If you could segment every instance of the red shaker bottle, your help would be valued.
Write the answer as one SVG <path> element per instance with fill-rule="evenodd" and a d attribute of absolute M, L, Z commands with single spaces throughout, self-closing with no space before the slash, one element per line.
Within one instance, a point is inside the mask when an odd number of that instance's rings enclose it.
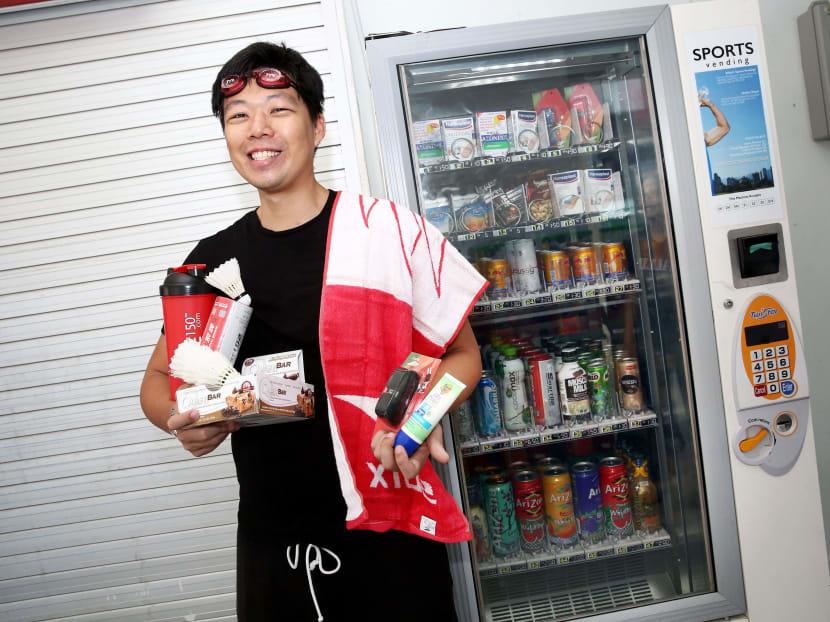
<path fill-rule="evenodd" d="M 178 345 L 187 338 L 200 340 L 218 292 L 204 280 L 205 264 L 189 264 L 170 269 L 160 289 L 162 300 L 168 364 Z M 175 400 L 176 389 L 183 384 L 182 380 L 170 375 L 170 399 Z"/>

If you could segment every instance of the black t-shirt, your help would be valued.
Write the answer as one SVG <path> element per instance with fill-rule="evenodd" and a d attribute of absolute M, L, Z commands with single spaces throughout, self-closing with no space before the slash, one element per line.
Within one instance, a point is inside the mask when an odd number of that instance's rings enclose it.
<path fill-rule="evenodd" d="M 237 369 L 249 357 L 302 349 L 306 382 L 314 385 L 316 413 L 314 419 L 241 429 L 230 436 L 240 489 L 239 524 L 248 529 L 312 534 L 322 529 L 345 530 L 345 503 L 342 497 L 332 448 L 318 331 L 328 226 L 336 193 L 330 190 L 327 202 L 321 212 L 311 220 L 291 230 L 273 231 L 263 228 L 254 209 L 228 228 L 201 241 L 188 256 L 185 263 L 205 263 L 207 272 L 234 256 L 239 262 L 243 284 L 251 297 L 253 312 L 236 361 Z"/>

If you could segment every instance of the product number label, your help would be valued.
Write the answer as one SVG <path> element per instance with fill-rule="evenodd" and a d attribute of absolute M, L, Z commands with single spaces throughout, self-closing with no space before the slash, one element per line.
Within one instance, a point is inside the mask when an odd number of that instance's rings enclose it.
<path fill-rule="evenodd" d="M 614 293 L 621 293 L 625 292 L 625 287 L 622 285 L 615 285 L 614 288 Z"/>
<path fill-rule="evenodd" d="M 461 448 L 461 452 L 462 456 L 469 456 L 476 455 L 482 452 L 477 444 L 473 446 L 466 446 Z"/>
<path fill-rule="evenodd" d="M 628 552 L 628 546 L 626 545 L 621 545 L 623 546 L 618 546 L 616 549 L 616 553 L 619 554 L 624 554 Z"/>
<path fill-rule="evenodd" d="M 505 236 L 509 233 L 507 229 L 498 229 L 491 232 L 492 236 L 493 237 L 500 237 Z"/>
<path fill-rule="evenodd" d="M 509 440 L 501 441 L 483 444 L 481 447 L 483 452 L 489 452 L 500 451 L 498 450 L 509 448 L 510 444 Z"/>
<path fill-rule="evenodd" d="M 633 544 L 628 546 L 628 552 L 630 553 L 638 551 L 644 550 L 644 544 L 642 543 L 636 543 L 638 544 Z"/>
<path fill-rule="evenodd" d="M 611 425 L 606 424 L 601 427 L 601 433 L 604 434 L 611 433 L 613 430 L 613 426 Z"/>
<path fill-rule="evenodd" d="M 466 234 L 459 234 L 457 237 L 457 241 L 461 242 L 466 241 L 471 241 L 476 239 L 477 235 L 476 233 L 470 233 Z"/>
<path fill-rule="evenodd" d="M 527 226 L 524 228 L 525 232 L 535 232 L 544 230 L 544 226 L 541 224 L 535 224 L 537 225 L 533 225 Z"/>
<path fill-rule="evenodd" d="M 555 297 L 555 301 L 558 302 L 564 302 L 566 299 L 565 294 L 556 294 Z"/>
<path fill-rule="evenodd" d="M 496 302 L 498 303 L 493 303 L 492 307 L 493 311 L 500 311 L 504 309 L 505 307 L 505 303 L 501 302 Z"/>
<path fill-rule="evenodd" d="M 503 566 L 498 569 L 499 573 L 499 574 L 504 575 L 512 573 L 512 567 L 508 566 Z"/>
<path fill-rule="evenodd" d="M 479 573 L 481 577 L 488 577 L 497 576 L 498 574 L 498 569 L 496 568 L 482 568 Z"/>
<path fill-rule="evenodd" d="M 598 292 L 594 289 L 588 289 L 584 290 L 583 295 L 586 298 L 595 297 L 597 293 Z"/>
<path fill-rule="evenodd" d="M 562 226 L 565 227 L 572 227 L 576 225 L 576 220 L 571 218 L 566 220 L 562 221 Z"/>
<path fill-rule="evenodd" d="M 554 442 L 563 440 L 567 440 L 571 437 L 571 433 L 567 430 L 559 432 L 547 433 L 542 435 L 542 441 L 545 443 Z"/>

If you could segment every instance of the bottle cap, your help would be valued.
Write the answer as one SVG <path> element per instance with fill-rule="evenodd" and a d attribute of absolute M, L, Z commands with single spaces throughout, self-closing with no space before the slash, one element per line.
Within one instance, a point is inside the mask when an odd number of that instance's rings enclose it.
<path fill-rule="evenodd" d="M 397 434 L 395 440 L 395 446 L 403 446 L 406 451 L 408 456 L 411 457 L 414 452 L 422 445 L 408 435 L 401 429 Z"/>
<path fill-rule="evenodd" d="M 180 296 L 206 294 L 215 294 L 219 293 L 203 279 L 204 275 L 205 264 L 187 264 L 174 268 L 169 268 L 166 277 L 159 290 L 161 296 Z"/>

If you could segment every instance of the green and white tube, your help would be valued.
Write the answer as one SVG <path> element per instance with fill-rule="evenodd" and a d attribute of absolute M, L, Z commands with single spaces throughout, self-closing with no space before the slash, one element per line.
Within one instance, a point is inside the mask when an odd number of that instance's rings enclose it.
<path fill-rule="evenodd" d="M 407 420 L 397 434 L 395 441 L 395 446 L 404 446 L 408 456 L 411 456 L 426 439 L 434 427 L 446 413 L 467 385 L 446 372 Z"/>

